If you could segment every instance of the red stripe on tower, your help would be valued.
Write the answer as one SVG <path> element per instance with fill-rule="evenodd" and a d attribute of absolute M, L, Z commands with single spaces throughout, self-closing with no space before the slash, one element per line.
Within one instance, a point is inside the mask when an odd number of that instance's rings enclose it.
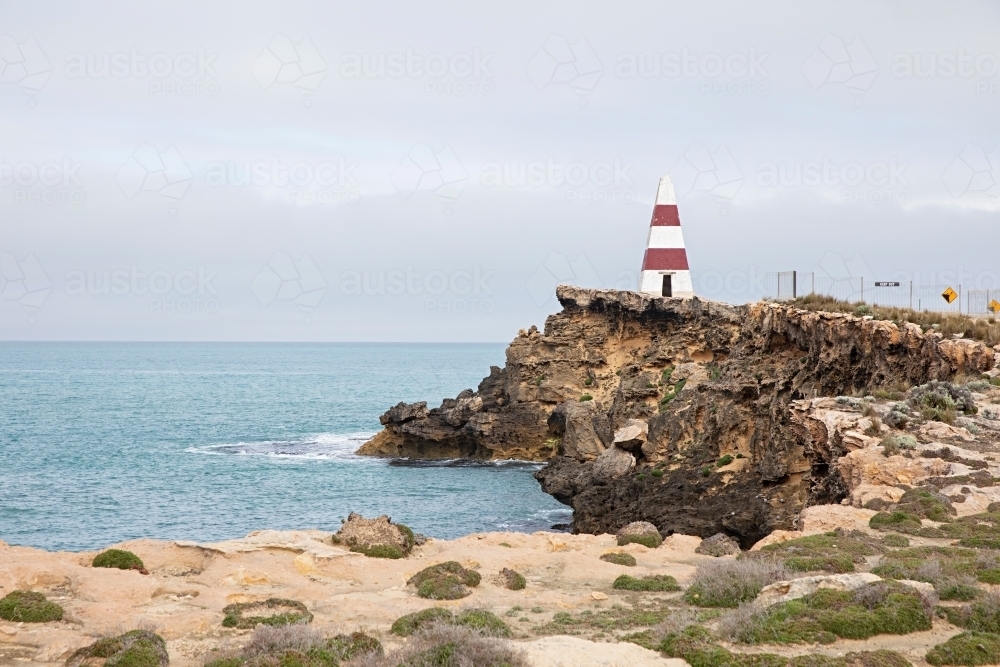
<path fill-rule="evenodd" d="M 687 257 L 673 185 L 669 176 L 665 176 L 660 179 L 648 236 L 646 251 L 644 255 L 640 283 L 640 291 L 651 295 L 686 298 L 694 296 Z"/>

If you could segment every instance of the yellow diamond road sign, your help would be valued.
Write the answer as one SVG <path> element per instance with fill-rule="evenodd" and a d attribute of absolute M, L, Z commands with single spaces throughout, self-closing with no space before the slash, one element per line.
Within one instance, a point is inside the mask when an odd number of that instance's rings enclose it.
<path fill-rule="evenodd" d="M 947 303 L 953 303 L 958 296 L 957 292 L 953 288 L 949 287 L 942 293 L 942 296 Z"/>
<path fill-rule="evenodd" d="M 995 314 L 1000 313 L 1000 301 L 993 299 L 988 305 L 988 309 Z"/>

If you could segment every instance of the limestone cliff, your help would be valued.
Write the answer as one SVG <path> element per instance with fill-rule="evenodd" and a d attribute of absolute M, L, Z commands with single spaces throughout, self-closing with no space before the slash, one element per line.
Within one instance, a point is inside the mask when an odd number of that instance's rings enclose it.
<path fill-rule="evenodd" d="M 806 419 L 795 419 L 791 401 L 852 393 L 902 383 L 913 385 L 962 373 L 977 374 L 994 367 L 994 352 L 979 342 L 943 339 L 916 326 L 837 314 L 809 312 L 770 302 L 735 306 L 707 301 L 649 297 L 638 293 L 559 286 L 557 294 L 564 310 L 548 318 L 544 331 L 521 331 L 508 348 L 505 368 L 493 367 L 476 392 L 469 390 L 429 411 L 425 403 L 399 404 L 380 417 L 385 429 L 359 450 L 360 454 L 390 457 L 435 458 L 526 459 L 550 462 L 537 476 L 546 492 L 574 508 L 574 531 L 592 533 L 612 531 L 632 520 L 650 520 L 665 534 L 676 532 L 706 536 L 722 531 L 736 536 L 747 546 L 776 528 L 791 528 L 805 505 L 839 501 L 848 492 L 834 464 L 847 450 L 813 434 Z"/>

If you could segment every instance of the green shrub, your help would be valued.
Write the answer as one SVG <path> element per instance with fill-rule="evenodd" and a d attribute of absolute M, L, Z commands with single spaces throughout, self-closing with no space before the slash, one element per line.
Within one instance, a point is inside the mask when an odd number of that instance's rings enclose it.
<path fill-rule="evenodd" d="M 63 619 L 64 609 L 56 603 L 49 602 L 43 594 L 35 592 L 16 590 L 10 593 L 0 600 L 0 619 L 17 622 L 46 622 L 57 621 Z"/>
<path fill-rule="evenodd" d="M 985 632 L 1000 634 L 1000 596 L 994 593 L 986 593 L 976 602 L 971 605 L 965 605 L 961 607 L 939 607 L 938 612 L 945 617 L 954 625 L 961 627 L 969 631 Z"/>
<path fill-rule="evenodd" d="M 403 535 L 406 542 L 406 552 L 408 553 L 415 545 L 416 541 L 416 537 L 412 529 L 403 524 L 395 524 L 396 526 Z"/>
<path fill-rule="evenodd" d="M 165 642 L 158 634 L 145 630 L 134 630 L 115 637 L 102 638 L 93 644 L 75 651 L 67 661 L 67 667 L 78 667 L 82 665 L 97 664 L 92 659 L 102 659 L 105 667 L 165 667 L 169 661 Z"/>
<path fill-rule="evenodd" d="M 991 633 L 969 632 L 963 632 L 932 648 L 926 655 L 927 662 L 936 667 L 946 665 L 962 665 L 971 667 L 981 665 L 993 665 L 1000 664 L 1000 636 Z"/>
<path fill-rule="evenodd" d="M 350 547 L 350 551 L 363 554 L 367 557 L 374 558 L 400 559 L 405 556 L 404 551 L 399 547 L 395 545 L 388 545 L 376 544 L 368 546 L 359 545 Z"/>
<path fill-rule="evenodd" d="M 431 624 L 441 622 L 451 622 L 453 618 L 452 612 L 446 609 L 438 607 L 431 607 L 414 613 L 405 615 L 396 620 L 391 627 L 391 633 L 401 636 L 409 636 L 422 627 Z"/>
<path fill-rule="evenodd" d="M 800 599 L 774 605 L 759 614 L 754 622 L 747 623 L 736 635 L 739 640 L 749 643 L 796 643 L 807 642 L 830 643 L 838 638 L 853 639 L 865 639 L 880 634 L 904 634 L 931 629 L 931 620 L 920 595 L 912 589 L 896 584 L 878 582 L 853 591 L 837 591 L 823 589 Z"/>
<path fill-rule="evenodd" d="M 466 586 L 474 587 L 479 585 L 482 576 L 477 572 L 463 567 L 456 561 L 448 561 L 421 570 L 407 581 L 408 584 L 416 586 L 418 596 L 429 599 L 443 600 L 458 599 L 466 596 L 471 593 Z"/>
<path fill-rule="evenodd" d="M 606 553 L 600 556 L 600 560 L 618 565 L 632 567 L 637 565 L 636 559 L 630 554 L 619 552 L 613 552 L 609 553 Z"/>
<path fill-rule="evenodd" d="M 454 624 L 474 630 L 482 634 L 500 637 L 510 637 L 512 633 L 509 627 L 498 617 L 490 611 L 479 609 L 472 609 L 463 612 L 457 615 L 454 620 Z"/>
<path fill-rule="evenodd" d="M 509 590 L 523 590 L 526 586 L 526 580 L 524 576 L 513 570 L 508 568 L 504 568 L 500 571 L 499 576 L 505 588 Z"/>
<path fill-rule="evenodd" d="M 584 394 L 579 398 L 579 402 L 584 402 L 593 400 L 593 399 L 592 395 L 588 394 Z"/>
<path fill-rule="evenodd" d="M 726 454 L 717 460 L 716 467 L 722 467 L 729 464 L 733 461 L 733 456 Z"/>
<path fill-rule="evenodd" d="M 909 547 L 909 539 L 902 535 L 892 533 L 885 535 L 882 539 L 882 543 L 888 547 L 901 548 Z"/>
<path fill-rule="evenodd" d="M 243 629 L 250 629 L 259 625 L 280 626 L 302 623 L 309 623 L 313 620 L 313 616 L 303 603 L 293 600 L 277 598 L 270 598 L 262 602 L 236 603 L 228 605 L 223 608 L 224 618 L 222 623 L 224 627 Z M 275 610 L 276 613 L 266 614 L 267 610 Z"/>
<path fill-rule="evenodd" d="M 345 661 L 373 654 L 376 659 L 382 656 L 383 650 L 379 640 L 359 632 L 331 637 L 327 637 L 305 625 L 258 626 L 248 640 L 238 651 L 225 651 L 205 663 L 204 667 L 337 667 Z M 363 664 L 372 664 L 363 659 Z"/>
<path fill-rule="evenodd" d="M 762 553 L 775 555 L 782 558 L 787 568 L 794 571 L 823 571 L 841 573 L 854 571 L 856 563 L 865 563 L 865 557 L 880 553 L 883 549 L 875 540 L 860 532 L 831 531 L 827 533 L 808 536 L 766 546 L 761 549 Z"/>
<path fill-rule="evenodd" d="M 613 582 L 613 588 L 617 590 L 643 591 L 650 592 L 670 592 L 682 590 L 674 577 L 667 575 L 659 575 L 645 576 L 641 578 L 635 578 L 628 575 L 621 575 Z"/>
<path fill-rule="evenodd" d="M 948 582 L 935 587 L 941 600 L 960 601 L 970 601 L 976 598 L 980 593 L 979 589 L 972 585 L 956 582 L 954 583 Z"/>
<path fill-rule="evenodd" d="M 915 534 L 921 529 L 922 525 L 919 517 L 907 513 L 902 511 L 897 510 L 892 512 L 879 512 L 870 518 L 869 524 L 870 528 L 877 530 L 888 531 L 890 530 L 910 534 Z"/>
<path fill-rule="evenodd" d="M 663 470 L 658 468 L 656 469 L 655 469 L 651 472 L 651 476 L 658 478 L 662 478 L 664 474 Z"/>
<path fill-rule="evenodd" d="M 116 549 L 109 549 L 100 553 L 93 559 L 92 566 L 96 568 L 115 568 L 125 570 L 137 570 L 145 574 L 146 572 L 143 562 L 136 554 L 129 551 Z"/>
<path fill-rule="evenodd" d="M 633 535 L 625 535 L 617 537 L 617 542 L 618 546 L 625 546 L 631 543 L 636 543 L 652 549 L 658 548 L 662 543 L 662 537 L 658 534 L 635 534 Z"/>

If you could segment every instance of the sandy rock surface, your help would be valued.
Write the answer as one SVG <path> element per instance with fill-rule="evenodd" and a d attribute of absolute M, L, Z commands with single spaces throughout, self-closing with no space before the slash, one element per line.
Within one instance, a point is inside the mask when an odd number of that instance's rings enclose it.
<path fill-rule="evenodd" d="M 532 667 L 687 667 L 685 660 L 664 658 L 657 653 L 634 644 L 622 643 L 600 643 L 569 636 L 551 636 L 524 643 L 522 647 Z"/>
<path fill-rule="evenodd" d="M 548 622 L 556 612 L 606 609 L 628 596 L 610 585 L 619 574 L 675 576 L 682 584 L 690 580 L 697 564 L 712 558 L 695 554 L 700 538 L 673 534 L 657 550 L 634 544 L 618 548 L 615 537 L 541 532 L 533 534 L 495 533 L 472 535 L 449 541 L 431 540 L 402 560 L 372 559 L 332 544 L 328 531 L 259 531 L 240 539 L 208 544 L 140 539 L 114 546 L 131 550 L 142 558 L 150 574 L 90 567 L 95 553 L 52 552 L 0 544 L 0 598 L 16 588 L 40 591 L 66 609 L 64 621 L 44 624 L 19 624 L 0 621 L 0 663 L 62 665 L 73 650 L 90 644 L 103 634 L 118 633 L 141 625 L 152 626 L 166 639 L 172 666 L 198 666 L 210 650 L 239 640 L 247 632 L 222 628 L 222 608 L 231 603 L 261 601 L 274 596 L 302 601 L 315 615 L 313 627 L 331 634 L 361 630 L 372 632 L 390 646 L 397 640 L 387 631 L 396 618 L 434 605 L 457 610 L 477 606 L 501 615 L 515 607 L 544 610 L 527 614 L 530 624 L 505 616 L 520 640 L 533 639 L 531 628 Z M 586 650 L 578 639 L 565 644 L 562 654 L 551 637 L 530 647 L 542 665 L 664 665 L 670 662 L 631 644 L 600 644 L 600 650 Z M 468 598 L 451 602 L 436 602 L 419 598 L 406 580 L 424 567 L 452 559 L 483 574 L 483 581 Z M 527 577 L 527 588 L 519 591 L 506 590 L 491 581 L 502 568 L 512 568 Z M 630 553 L 639 562 L 636 567 L 619 566 L 599 560 L 600 555 L 612 550 Z M 592 662 L 560 663 L 552 661 L 569 654 L 571 644 L 575 655 L 591 656 Z"/>

